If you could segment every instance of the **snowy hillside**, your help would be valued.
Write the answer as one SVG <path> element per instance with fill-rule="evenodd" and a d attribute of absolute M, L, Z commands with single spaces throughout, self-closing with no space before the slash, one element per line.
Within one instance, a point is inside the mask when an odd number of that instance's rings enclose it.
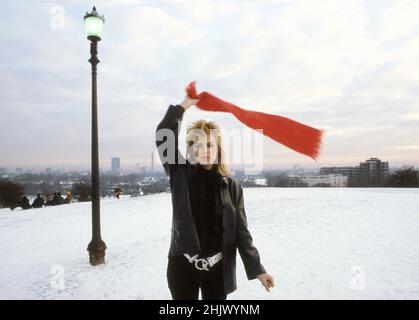
<path fill-rule="evenodd" d="M 227 299 L 419 299 L 419 203 L 418 189 L 275 188 L 244 188 L 245 204 L 250 228 L 265 267 L 276 279 L 276 287 L 268 294 L 257 280 L 247 281 L 239 254 L 237 275 L 238 289 Z M 86 249 L 91 237 L 91 203 L 80 203 L 22 211 L 18 210 L 0 209 L 0 299 L 170 299 L 166 278 L 166 265 L 170 239 L 171 213 L 170 193 L 165 193 L 133 198 L 101 200 L 102 234 L 108 247 L 106 254 L 106 265 L 95 267 L 90 266 Z"/>

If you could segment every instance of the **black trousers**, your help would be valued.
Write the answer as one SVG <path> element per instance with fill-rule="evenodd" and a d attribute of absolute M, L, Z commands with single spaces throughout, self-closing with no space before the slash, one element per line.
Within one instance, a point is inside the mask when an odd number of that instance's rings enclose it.
<path fill-rule="evenodd" d="M 195 263 L 190 263 L 185 256 L 181 255 L 182 256 L 172 256 L 168 258 L 167 275 L 168 284 L 173 300 L 198 300 L 199 288 L 201 288 L 202 300 L 226 300 L 226 294 L 224 293 L 223 282 L 223 264 L 222 260 L 220 261 L 207 271 L 203 270 L 199 270 L 195 268 Z"/>

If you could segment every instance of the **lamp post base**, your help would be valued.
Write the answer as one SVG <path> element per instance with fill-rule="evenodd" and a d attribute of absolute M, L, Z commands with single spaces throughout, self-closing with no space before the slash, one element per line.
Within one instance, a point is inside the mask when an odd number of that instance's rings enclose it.
<path fill-rule="evenodd" d="M 87 249 L 89 252 L 89 258 L 90 264 L 94 266 L 105 263 L 105 251 L 107 247 L 103 240 L 94 241 L 92 240 L 89 244 Z"/>

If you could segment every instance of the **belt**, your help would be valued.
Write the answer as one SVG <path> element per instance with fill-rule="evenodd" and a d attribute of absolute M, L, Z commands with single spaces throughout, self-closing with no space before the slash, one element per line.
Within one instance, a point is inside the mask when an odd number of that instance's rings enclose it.
<path fill-rule="evenodd" d="M 184 255 L 190 263 L 195 263 L 195 265 L 196 269 L 201 270 L 210 271 L 207 266 L 212 267 L 223 258 L 222 252 L 218 252 L 218 253 L 210 257 L 204 258 L 198 258 L 199 255 L 197 254 L 191 257 L 189 254 L 184 253 Z M 201 266 L 198 264 L 201 263 Z"/>

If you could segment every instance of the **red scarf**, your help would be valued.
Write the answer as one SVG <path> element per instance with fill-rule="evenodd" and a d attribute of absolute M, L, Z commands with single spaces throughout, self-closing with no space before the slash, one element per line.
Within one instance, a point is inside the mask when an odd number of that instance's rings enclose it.
<path fill-rule="evenodd" d="M 298 152 L 311 157 L 315 160 L 318 158 L 322 141 L 322 136 L 325 130 L 320 130 L 303 124 L 288 118 L 261 112 L 243 109 L 231 103 L 222 100 L 205 91 L 197 94 L 195 86 L 195 81 L 192 81 L 186 88 L 187 95 L 191 98 L 200 100 L 196 104 L 201 110 L 224 112 L 230 112 L 239 120 L 244 124 L 253 129 L 263 129 L 263 134 L 284 145 Z"/>

